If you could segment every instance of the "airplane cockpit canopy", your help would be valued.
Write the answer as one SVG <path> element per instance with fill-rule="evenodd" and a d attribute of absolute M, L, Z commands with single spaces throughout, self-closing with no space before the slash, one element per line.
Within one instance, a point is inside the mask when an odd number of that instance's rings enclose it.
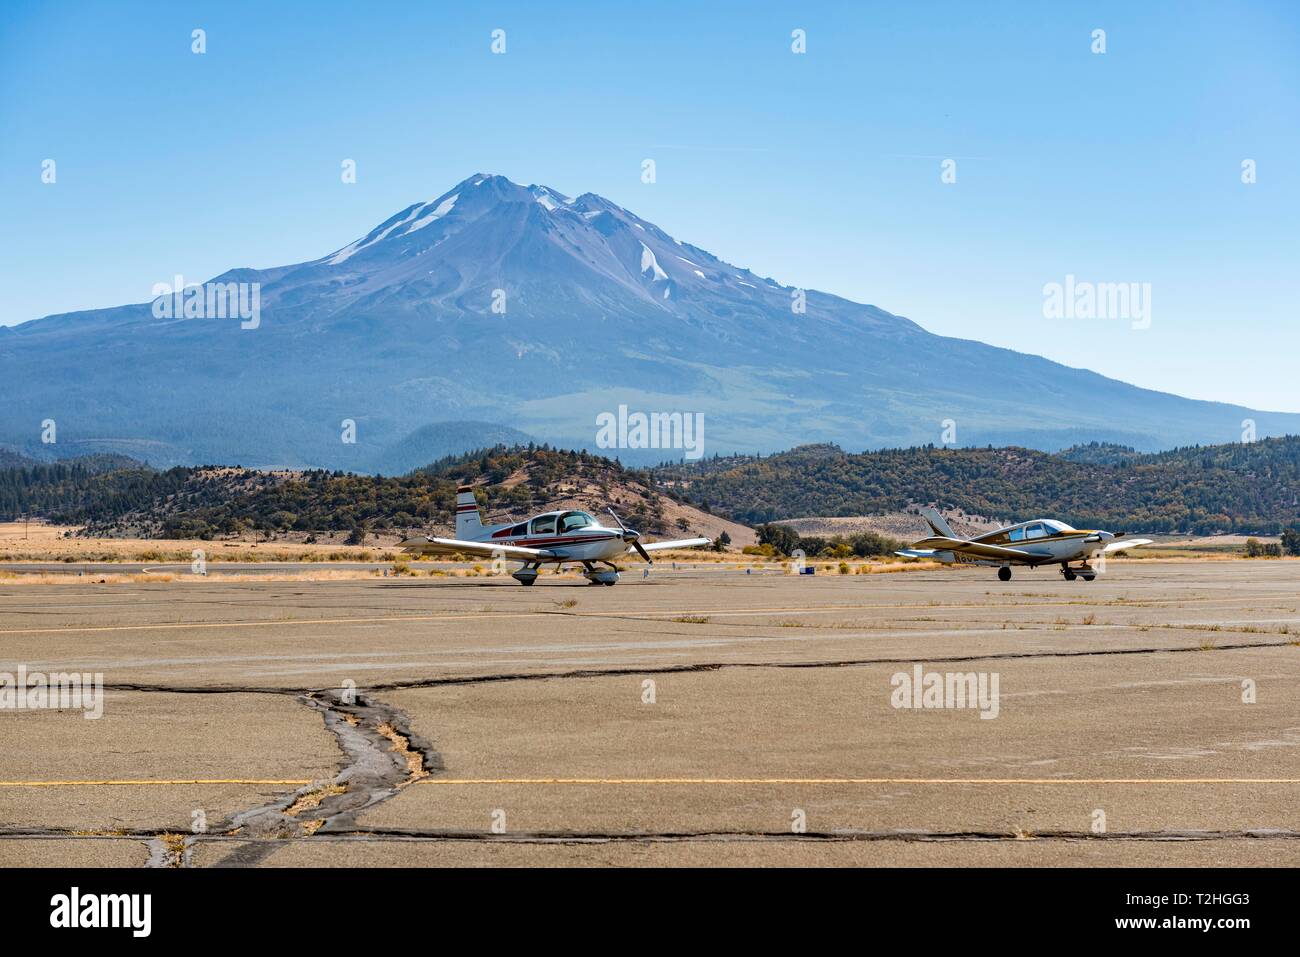
<path fill-rule="evenodd" d="M 1063 522 L 1055 520 L 1044 520 L 1041 522 L 1055 532 L 1063 532 L 1076 531 L 1073 527 Z"/>
<path fill-rule="evenodd" d="M 590 514 L 583 511 L 570 511 L 562 514 L 559 520 L 559 532 L 563 533 L 598 524 Z"/>
<path fill-rule="evenodd" d="M 1074 531 L 1068 524 L 1054 520 L 1036 520 L 1014 528 L 1008 533 L 1008 540 L 1012 542 L 1026 541 L 1049 536 L 1056 533 Z"/>

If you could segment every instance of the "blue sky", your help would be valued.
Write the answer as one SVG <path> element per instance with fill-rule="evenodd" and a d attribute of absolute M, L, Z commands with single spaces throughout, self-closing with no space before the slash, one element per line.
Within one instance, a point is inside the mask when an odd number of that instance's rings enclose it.
<path fill-rule="evenodd" d="M 593 190 L 724 259 L 785 282 L 875 304 L 939 333 L 987 341 L 1180 394 L 1300 413 L 1300 186 L 1300 3 L 1281 3 L 535 4 L 29 4 L 8 0 L 0 23 L 0 325 L 53 313 L 148 300 L 151 286 L 180 273 L 197 282 L 235 266 L 270 267 L 315 258 L 352 240 L 412 201 L 433 198 L 475 171 L 492 172 L 574 194 Z M 1083 281 L 1151 283 L 1151 328 L 1136 331 L 1128 321 L 1045 319 L 1042 287 L 1070 274 Z M 358 183 L 340 183 L 340 162 L 356 159 Z M 506 30 L 506 55 L 490 53 L 490 32 Z M 191 53 L 192 29 L 206 29 L 207 53 Z M 807 54 L 791 53 L 792 29 L 806 30 Z M 1258 182 L 1241 183 L 1242 160 L 1256 160 Z M 643 159 L 656 160 L 657 183 L 640 182 Z M 940 163 L 955 158 L 957 182 L 941 183 Z M 41 183 L 41 162 L 57 161 L 57 183 Z M 1090 52 L 1095 28 L 1106 30 L 1106 54 Z"/>

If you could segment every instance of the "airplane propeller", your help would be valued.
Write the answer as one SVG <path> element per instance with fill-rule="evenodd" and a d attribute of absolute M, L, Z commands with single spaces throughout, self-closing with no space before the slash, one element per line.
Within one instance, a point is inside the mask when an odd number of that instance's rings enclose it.
<path fill-rule="evenodd" d="M 622 532 L 622 536 L 625 543 L 631 544 L 644 560 L 648 564 L 654 564 L 649 554 L 639 542 L 639 533 L 633 530 L 627 528 L 612 507 L 607 507 L 607 511 L 613 516 L 619 527 Z"/>

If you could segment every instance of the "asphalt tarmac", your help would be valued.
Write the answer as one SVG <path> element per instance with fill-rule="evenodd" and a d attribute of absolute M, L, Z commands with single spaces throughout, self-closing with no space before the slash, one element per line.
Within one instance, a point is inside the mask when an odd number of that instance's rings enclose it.
<path fill-rule="evenodd" d="M 1300 848 L 1300 563 L 1281 561 L 1164 562 L 1114 562 L 1095 583 L 1067 582 L 1045 569 L 1000 584 L 988 568 L 806 577 L 687 566 L 628 574 L 614 589 L 547 575 L 527 589 L 507 577 L 266 582 L 187 578 L 178 581 L 8 585 L 0 591 L 0 673 L 103 675 L 102 717 L 85 719 L 84 708 L 0 708 L 0 865 L 206 866 L 485 865 L 1297 865 Z"/>

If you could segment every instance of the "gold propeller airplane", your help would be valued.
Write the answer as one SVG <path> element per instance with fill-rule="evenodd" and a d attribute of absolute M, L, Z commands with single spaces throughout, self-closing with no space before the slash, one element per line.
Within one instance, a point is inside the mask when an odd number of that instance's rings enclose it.
<path fill-rule="evenodd" d="M 1141 538 L 1122 540 L 1114 533 L 1097 530 L 1078 530 L 1061 521 L 1040 519 L 1008 526 L 968 539 L 958 537 L 936 509 L 926 506 L 919 510 L 934 534 L 913 544 L 910 548 L 896 552 L 900 556 L 935 560 L 946 564 L 967 563 L 998 567 L 998 579 L 1010 581 L 1012 565 L 1033 566 L 1059 564 L 1064 578 L 1071 581 L 1079 578 L 1091 582 L 1097 572 L 1088 562 L 1096 556 L 1149 544 L 1153 540 Z M 1075 561 L 1082 563 L 1073 568 L 1070 563 Z"/>
<path fill-rule="evenodd" d="M 417 555 L 461 554 L 485 558 L 519 560 L 524 564 L 511 575 L 523 585 L 533 585 L 543 564 L 581 563 L 584 567 L 583 575 L 592 584 L 615 585 L 620 577 L 614 560 L 636 552 L 649 564 L 653 564 L 649 551 L 687 548 L 711 544 L 707 537 L 642 544 L 639 532 L 626 527 L 612 509 L 607 509 L 618 524 L 618 529 L 604 527 L 589 513 L 579 510 L 560 510 L 543 513 L 521 523 L 484 526 L 471 485 L 457 488 L 456 537 L 452 539 L 429 537 L 412 538 L 399 543 L 404 552 Z M 597 564 L 609 566 L 598 570 Z"/>

